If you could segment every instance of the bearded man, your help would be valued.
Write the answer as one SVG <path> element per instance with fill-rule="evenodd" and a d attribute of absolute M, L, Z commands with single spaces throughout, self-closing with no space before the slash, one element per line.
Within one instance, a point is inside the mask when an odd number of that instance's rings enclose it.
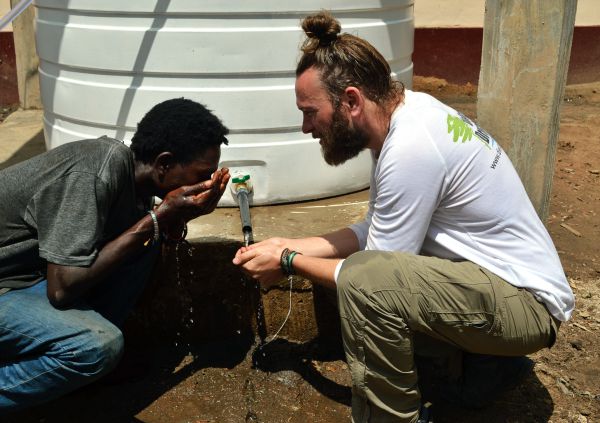
<path fill-rule="evenodd" d="M 463 377 L 447 392 L 465 405 L 483 406 L 504 389 L 518 382 L 528 364 L 523 356 L 553 345 L 560 323 L 570 318 L 575 302 L 551 238 L 538 217 L 509 158 L 492 137 L 471 120 L 428 95 L 407 90 L 390 76 L 392 70 L 379 52 L 365 40 L 341 31 L 340 23 L 325 12 L 307 17 L 301 24 L 307 36 L 296 72 L 296 104 L 303 114 L 302 130 L 319 139 L 326 162 L 336 166 L 369 148 L 373 158 L 368 216 L 362 222 L 323 236 L 300 239 L 272 238 L 239 250 L 232 261 L 267 288 L 281 280 L 284 275 L 297 274 L 337 291 L 344 349 L 352 377 L 352 422 L 430 422 L 429 410 L 422 407 L 414 356 L 423 339 L 443 350 L 465 351 Z"/>

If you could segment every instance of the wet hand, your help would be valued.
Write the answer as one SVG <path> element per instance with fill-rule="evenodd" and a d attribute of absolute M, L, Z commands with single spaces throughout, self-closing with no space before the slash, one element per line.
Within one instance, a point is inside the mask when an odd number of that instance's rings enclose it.
<path fill-rule="evenodd" d="M 274 237 L 250 245 L 246 247 L 241 247 L 236 254 L 236 256 L 242 251 L 246 251 L 251 250 L 257 248 L 266 248 L 267 246 L 271 246 L 282 250 L 287 247 L 289 248 L 289 240 L 285 238 L 278 237 Z"/>
<path fill-rule="evenodd" d="M 280 259 L 283 248 L 273 245 L 266 241 L 260 243 L 254 244 L 248 247 L 243 247 L 238 250 L 233 260 L 233 264 L 241 267 L 244 272 L 252 278 L 260 281 L 262 288 L 268 288 L 280 282 L 284 277 L 280 264 Z"/>
<path fill-rule="evenodd" d="M 174 222 L 188 221 L 199 216 L 211 213 L 216 207 L 225 190 L 230 177 L 228 169 L 224 168 L 214 172 L 211 179 L 191 186 L 183 186 L 168 193 L 156 211 L 157 216 L 160 224 L 165 224 L 170 227 Z"/>

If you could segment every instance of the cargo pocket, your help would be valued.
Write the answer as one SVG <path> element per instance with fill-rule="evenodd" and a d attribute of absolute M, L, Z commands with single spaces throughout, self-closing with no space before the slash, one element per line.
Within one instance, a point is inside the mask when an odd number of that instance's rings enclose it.
<path fill-rule="evenodd" d="M 496 336 L 502 332 L 501 322 L 496 318 L 498 311 L 498 297 L 488 275 L 484 272 L 479 276 L 480 280 L 466 282 L 449 279 L 443 280 L 433 284 L 432 292 L 428 293 L 430 310 L 431 326 L 436 336 L 463 349 L 474 350 L 482 337 Z"/>

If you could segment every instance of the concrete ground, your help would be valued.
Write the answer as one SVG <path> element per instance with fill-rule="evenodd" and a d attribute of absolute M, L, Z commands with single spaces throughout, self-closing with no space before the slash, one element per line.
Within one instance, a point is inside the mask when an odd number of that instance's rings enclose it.
<path fill-rule="evenodd" d="M 24 160 L 37 154 L 43 153 L 46 149 L 44 140 L 42 119 L 43 113 L 41 110 L 19 110 L 9 115 L 4 122 L 0 123 L 0 169 L 4 168 Z"/>

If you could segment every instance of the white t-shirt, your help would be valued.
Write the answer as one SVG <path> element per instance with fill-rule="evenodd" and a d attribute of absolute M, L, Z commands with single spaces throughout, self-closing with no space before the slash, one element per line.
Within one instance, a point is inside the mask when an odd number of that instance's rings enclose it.
<path fill-rule="evenodd" d="M 378 158 L 374 158 L 370 187 L 369 209 L 365 220 L 351 227 L 358 238 L 361 249 L 405 252 L 430 255 L 444 258 L 469 260 L 489 270 L 515 286 L 527 289 L 543 302 L 557 319 L 564 321 L 570 317 L 574 306 L 574 297 L 549 234 L 538 217 L 514 168 L 505 153 L 492 137 L 466 117 L 427 94 L 406 90 L 405 102 L 392 115 L 390 129 Z"/>

